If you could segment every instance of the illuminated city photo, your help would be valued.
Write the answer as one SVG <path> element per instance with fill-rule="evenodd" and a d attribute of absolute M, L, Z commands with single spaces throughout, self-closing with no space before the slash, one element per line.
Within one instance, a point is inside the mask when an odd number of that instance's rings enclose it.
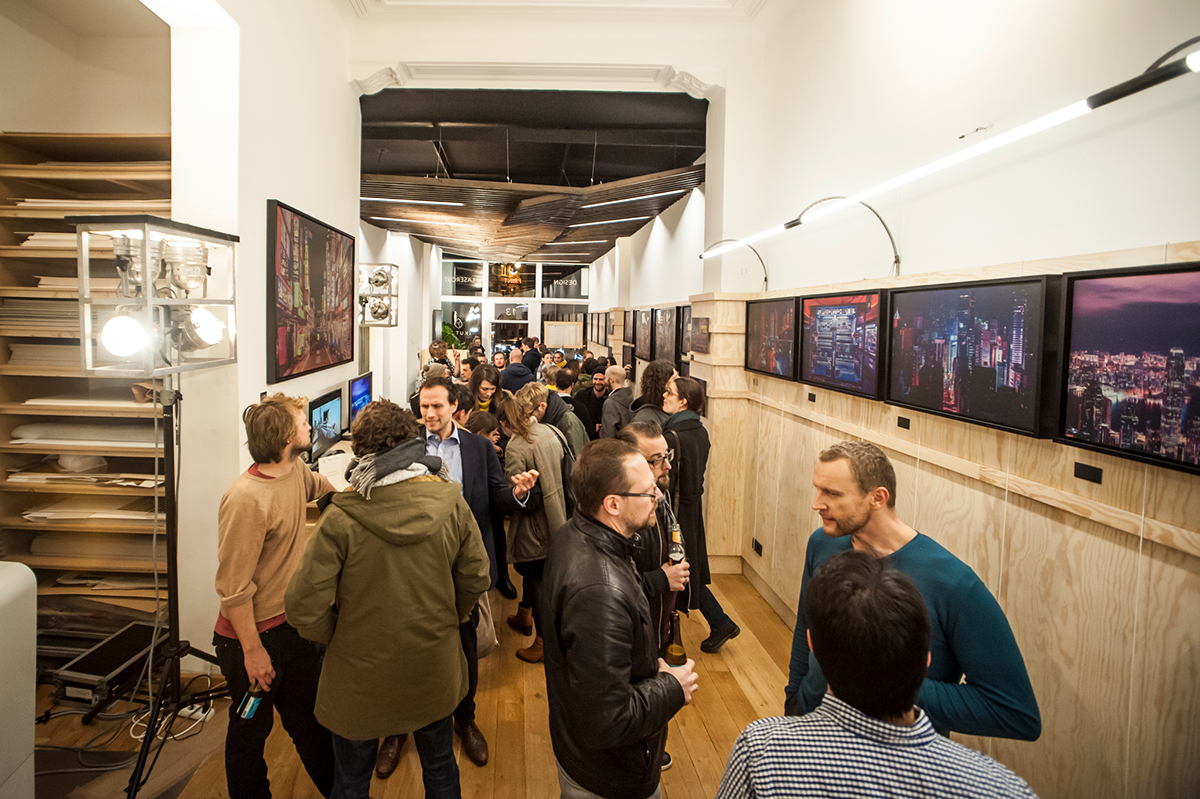
<path fill-rule="evenodd" d="M 805 298 L 802 303 L 801 381 L 876 397 L 878 389 L 878 351 L 880 304 L 880 293 Z"/>
<path fill-rule="evenodd" d="M 796 303 L 794 297 L 778 300 L 747 302 L 746 335 L 746 369 L 794 379 L 795 319 Z"/>
<path fill-rule="evenodd" d="M 1061 427 L 1065 438 L 1148 457 L 1158 458 L 1191 466 L 1200 466 L 1200 289 L 1200 269 L 1194 270 L 1075 279 L 1071 301 L 1065 412 Z"/>
<path fill-rule="evenodd" d="M 893 292 L 891 302 L 891 361 L 888 399 L 906 405 L 1026 432 L 1035 432 L 1038 406 L 1043 285 L 1041 281 L 1017 281 L 1001 284 L 969 284 L 956 287 Z"/>

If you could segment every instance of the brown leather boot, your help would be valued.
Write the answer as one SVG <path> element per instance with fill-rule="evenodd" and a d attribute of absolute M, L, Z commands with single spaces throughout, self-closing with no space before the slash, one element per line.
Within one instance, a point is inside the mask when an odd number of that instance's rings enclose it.
<path fill-rule="evenodd" d="M 516 656 L 523 661 L 530 663 L 537 663 L 543 661 L 543 637 L 537 636 L 529 647 L 521 649 L 516 652 Z"/>
<path fill-rule="evenodd" d="M 397 767 L 400 758 L 402 747 L 408 736 L 407 733 L 395 736 L 388 736 L 383 739 L 379 748 L 376 765 L 376 776 L 381 779 L 385 779 L 391 775 Z"/>
<path fill-rule="evenodd" d="M 519 632 L 523 635 L 527 636 L 533 634 L 533 626 L 532 607 L 519 606 L 516 614 L 507 617 L 507 624 L 511 627 Z"/>

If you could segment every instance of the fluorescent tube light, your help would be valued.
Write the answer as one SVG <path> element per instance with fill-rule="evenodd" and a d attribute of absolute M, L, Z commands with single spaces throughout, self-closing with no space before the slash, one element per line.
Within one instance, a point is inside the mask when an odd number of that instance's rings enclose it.
<path fill-rule="evenodd" d="M 410 204 L 440 206 L 464 207 L 466 203 L 457 202 L 435 201 L 408 199 L 385 198 L 371 197 L 360 197 L 360 201 L 385 202 L 404 204 Z"/>
<path fill-rule="evenodd" d="M 685 193 L 689 190 L 675 190 L 648 195 L 615 200 L 598 203 L 583 205 L 582 209 L 592 208 L 637 201 Z"/>
<path fill-rule="evenodd" d="M 585 223 L 579 223 L 567 226 L 570 228 L 576 228 L 580 227 L 617 224 L 627 222 L 638 221 L 651 219 L 654 217 L 648 216 L 641 216 L 637 217 L 619 219 Z"/>
<path fill-rule="evenodd" d="M 471 225 L 467 223 L 442 221 L 419 220 L 387 217 L 371 216 L 370 219 L 385 221 L 391 221 L 405 223 L 427 225 L 467 226 Z"/>

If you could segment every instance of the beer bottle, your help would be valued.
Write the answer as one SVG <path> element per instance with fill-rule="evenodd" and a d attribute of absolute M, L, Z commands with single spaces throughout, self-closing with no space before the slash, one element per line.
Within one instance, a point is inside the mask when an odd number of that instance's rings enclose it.
<path fill-rule="evenodd" d="M 676 667 L 685 665 L 688 658 L 683 643 L 678 609 L 671 612 L 671 626 L 672 630 L 670 642 L 667 647 L 664 660 L 670 666 Z"/>
<path fill-rule="evenodd" d="M 248 720 L 254 716 L 262 699 L 267 692 L 261 687 L 257 681 L 254 680 L 239 706 L 238 715 L 242 718 Z"/>
<path fill-rule="evenodd" d="M 684 560 L 686 554 L 683 546 L 680 527 L 677 522 L 671 525 L 670 530 L 670 542 L 668 546 L 668 557 L 672 564 L 677 564 Z"/>

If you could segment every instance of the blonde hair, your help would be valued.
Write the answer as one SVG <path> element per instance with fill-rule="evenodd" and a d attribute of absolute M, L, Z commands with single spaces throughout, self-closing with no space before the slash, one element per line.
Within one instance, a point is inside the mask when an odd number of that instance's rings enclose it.
<path fill-rule="evenodd" d="M 249 452 L 256 463 L 271 463 L 280 461 L 288 444 L 296 436 L 295 414 L 304 414 L 308 398 L 275 393 L 264 398 L 257 404 L 248 406 L 243 412 L 242 417 L 245 425 Z"/>
<path fill-rule="evenodd" d="M 547 400 L 549 392 L 546 386 L 537 382 L 531 382 L 520 388 L 514 396 L 513 401 L 515 405 L 514 412 L 508 415 L 508 423 L 515 433 L 519 435 L 526 441 L 531 441 L 530 432 L 532 426 L 531 419 L 534 410 Z"/>
<path fill-rule="evenodd" d="M 820 462 L 827 463 L 842 459 L 847 460 L 853 477 L 860 491 L 865 495 L 880 486 L 888 491 L 887 507 L 894 508 L 896 499 L 896 476 L 893 468 L 885 453 L 877 446 L 865 441 L 848 440 L 832 445 L 819 453 L 818 458 Z"/>

